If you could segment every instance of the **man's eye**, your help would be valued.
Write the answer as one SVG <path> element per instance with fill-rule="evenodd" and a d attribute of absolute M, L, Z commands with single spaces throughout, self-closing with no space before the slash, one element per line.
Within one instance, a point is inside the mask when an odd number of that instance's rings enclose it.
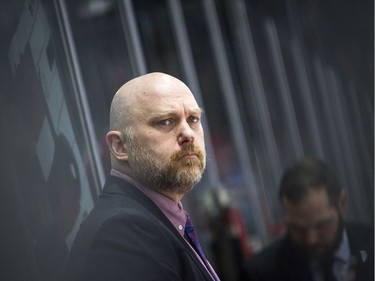
<path fill-rule="evenodd" d="M 289 228 L 292 232 L 297 233 L 303 233 L 305 232 L 305 228 L 302 227 L 297 225 L 289 225 Z"/>
<path fill-rule="evenodd" d="M 158 123 L 163 126 L 167 126 L 173 123 L 172 122 L 172 121 L 168 119 L 164 120 L 162 120 Z"/>
<path fill-rule="evenodd" d="M 331 223 L 331 221 L 324 221 L 326 222 L 322 222 L 317 225 L 317 229 L 320 230 L 321 230 L 325 229 L 329 227 Z"/>
<path fill-rule="evenodd" d="M 200 119 L 197 117 L 192 116 L 189 118 L 189 122 L 194 123 L 198 123 Z"/>

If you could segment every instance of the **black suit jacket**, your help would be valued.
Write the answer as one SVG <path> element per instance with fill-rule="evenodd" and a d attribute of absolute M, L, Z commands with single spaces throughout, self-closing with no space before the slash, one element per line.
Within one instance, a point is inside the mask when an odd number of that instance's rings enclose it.
<path fill-rule="evenodd" d="M 244 264 L 242 274 L 240 280 L 247 281 L 313 281 L 311 272 L 307 258 L 295 247 L 289 235 L 286 236 L 273 243 L 267 248 L 255 256 Z M 367 226 L 348 224 L 346 226 L 352 259 L 352 271 L 355 272 L 356 281 L 374 281 L 374 242 L 373 229 Z"/>
<path fill-rule="evenodd" d="M 121 280 L 144 281 L 158 280 L 163 281 L 171 280 L 175 281 L 182 280 L 190 281 L 199 280 L 213 280 L 210 276 L 191 248 L 159 208 L 137 188 L 118 178 L 110 176 L 107 180 L 103 191 L 90 214 L 81 225 L 71 251 L 65 277 L 65 281 L 117 281 Z"/>

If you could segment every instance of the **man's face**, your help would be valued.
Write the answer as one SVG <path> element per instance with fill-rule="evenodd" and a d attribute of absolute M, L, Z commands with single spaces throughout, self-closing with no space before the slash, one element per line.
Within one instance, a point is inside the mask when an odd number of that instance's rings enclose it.
<path fill-rule="evenodd" d="M 329 201 L 327 193 L 324 189 L 311 190 L 306 197 L 300 203 L 293 203 L 284 197 L 282 201 L 285 213 L 286 222 L 291 236 L 293 240 L 300 249 L 308 254 L 312 258 L 320 259 L 331 255 L 336 249 L 341 241 L 342 227 L 342 217 L 338 207 L 333 206 Z"/>
<path fill-rule="evenodd" d="M 175 192 L 183 194 L 190 190 L 201 178 L 205 167 L 206 161 L 204 142 L 204 135 L 201 123 L 201 110 L 198 106 L 193 96 L 186 87 L 163 85 L 162 94 L 157 92 L 149 95 L 145 95 L 137 101 L 137 108 L 133 110 L 134 116 L 132 124 L 132 132 L 131 137 L 127 139 L 128 159 L 129 164 L 136 178 L 150 187 L 160 191 Z"/>

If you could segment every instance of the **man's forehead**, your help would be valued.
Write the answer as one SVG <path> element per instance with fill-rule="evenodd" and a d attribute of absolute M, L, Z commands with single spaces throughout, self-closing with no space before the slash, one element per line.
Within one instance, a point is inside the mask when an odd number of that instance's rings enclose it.
<path fill-rule="evenodd" d="M 336 216 L 337 210 L 331 205 L 312 206 L 312 207 L 301 206 L 291 205 L 286 204 L 284 207 L 285 217 L 285 221 L 289 224 L 297 225 L 302 226 L 312 226 L 323 222 L 331 219 Z"/>
<path fill-rule="evenodd" d="M 192 115 L 201 116 L 204 110 L 197 106 L 195 106 L 193 107 L 177 108 L 176 109 L 170 108 L 168 109 L 154 110 L 151 112 L 150 113 L 155 116 L 170 116 L 179 114 L 183 113 L 186 115 Z"/>

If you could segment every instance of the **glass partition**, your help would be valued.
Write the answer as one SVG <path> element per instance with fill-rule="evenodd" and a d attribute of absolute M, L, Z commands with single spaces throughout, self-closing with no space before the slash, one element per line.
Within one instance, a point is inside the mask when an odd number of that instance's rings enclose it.
<path fill-rule="evenodd" d="M 220 270 L 223 280 L 233 278 L 238 257 L 242 258 L 261 248 L 284 232 L 283 213 L 278 198 L 278 185 L 284 169 L 304 155 L 320 157 L 333 167 L 350 196 L 348 219 L 373 223 L 373 170 L 374 103 L 373 92 L 373 1 L 365 0 L 360 3 L 315 1 L 176 0 L 53 0 L 3 1 L 0 11 L 0 72 L 2 76 L 0 99 L 1 140 L 0 198 L 2 230 L 0 236 L 9 267 L 6 262 L 0 264 L 0 280 L 56 280 L 81 221 L 91 209 L 110 169 L 109 154 L 104 138 L 108 127 L 110 102 L 117 89 L 128 80 L 140 74 L 152 71 L 163 71 L 178 77 L 190 87 L 205 110 L 204 121 L 208 157 L 207 170 L 202 181 L 184 200 L 184 205 L 192 214 L 200 233 L 200 241 Z M 241 237 L 225 230 L 242 226 Z M 227 248 L 231 239 L 243 244 Z M 228 209 L 237 215 L 228 221 Z"/>

